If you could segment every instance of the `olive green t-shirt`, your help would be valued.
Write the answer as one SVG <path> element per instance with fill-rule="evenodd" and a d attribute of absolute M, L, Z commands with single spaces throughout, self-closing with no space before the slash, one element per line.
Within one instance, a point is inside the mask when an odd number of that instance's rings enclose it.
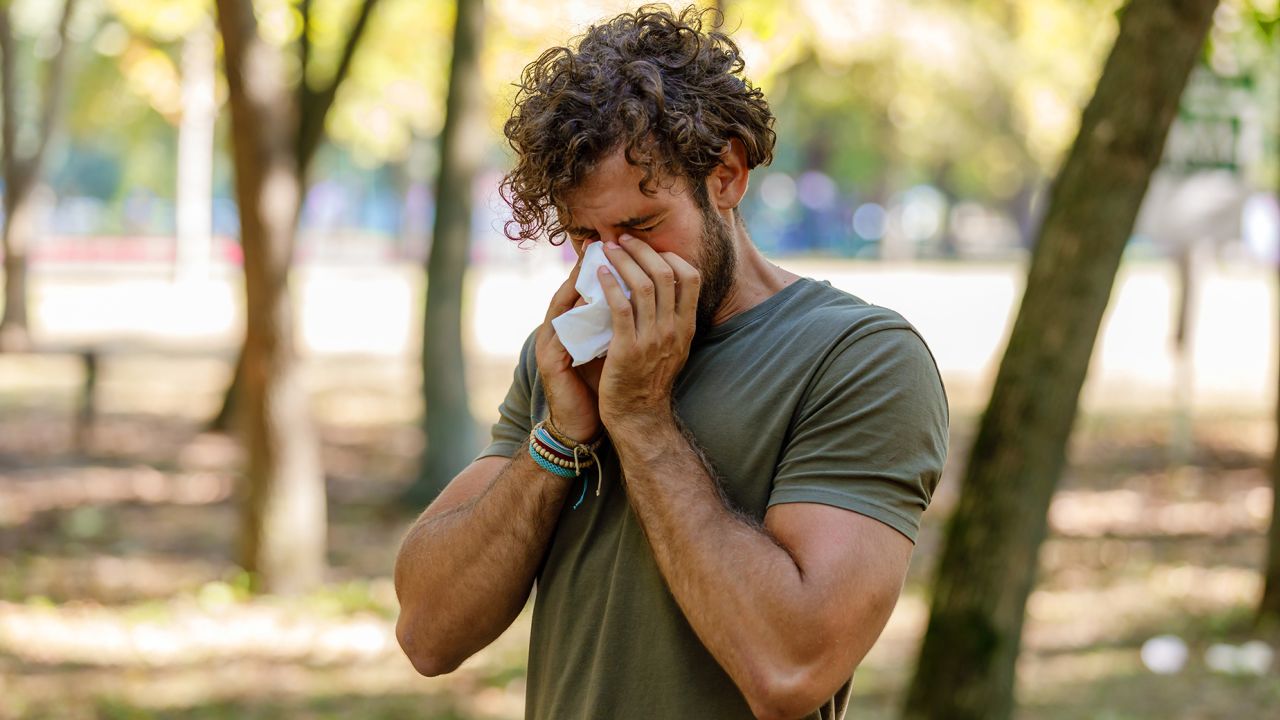
<path fill-rule="evenodd" d="M 809 502 L 836 506 L 880 520 L 915 542 L 919 521 L 939 481 L 947 450 L 949 413 L 944 387 L 930 351 L 913 326 L 893 310 L 867 303 L 825 282 L 802 277 L 756 306 L 729 319 L 695 340 L 674 388 L 677 412 L 715 469 L 725 493 L 736 509 L 762 522 L 768 507 L 780 503 Z M 607 443 L 600 456 L 605 478 L 598 497 L 594 471 L 572 485 L 536 578 L 527 682 L 526 718 L 530 720 L 752 719 L 743 694 L 694 633 L 668 589 L 620 481 L 617 457 Z M 548 415 L 530 334 L 488 446 L 479 457 L 521 453 L 532 426 Z M 833 720 L 845 716 L 853 678 L 807 718 Z"/>

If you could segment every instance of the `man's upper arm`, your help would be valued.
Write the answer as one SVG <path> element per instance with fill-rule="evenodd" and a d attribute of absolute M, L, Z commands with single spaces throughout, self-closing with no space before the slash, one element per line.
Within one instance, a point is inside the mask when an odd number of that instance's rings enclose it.
<path fill-rule="evenodd" d="M 824 637 L 840 640 L 824 643 L 814 666 L 816 693 L 830 697 L 849 677 L 882 632 L 903 587 L 920 520 L 941 475 L 946 454 L 949 417 L 945 392 L 930 351 L 915 331 L 905 325 L 878 330 L 840 343 L 829 355 L 801 405 L 779 462 L 765 518 L 766 530 L 793 556 Z"/>
<path fill-rule="evenodd" d="M 890 616 L 903 586 L 913 547 L 912 542 L 900 532 L 871 517 L 828 505 L 812 503 L 788 503 L 772 507 L 766 513 L 765 526 L 774 539 L 787 549 L 800 570 L 806 594 L 820 600 L 809 607 L 818 607 L 816 618 L 823 630 L 820 636 L 827 638 L 821 656 L 813 659 L 810 678 L 814 698 L 830 697 L 851 675 L 878 638 Z"/>
<path fill-rule="evenodd" d="M 949 413 L 944 387 L 930 351 L 915 330 L 905 326 L 882 329 L 845 340 L 829 354 L 798 409 L 777 466 L 768 503 L 770 509 L 784 503 L 818 503 L 838 507 L 875 518 L 902 533 L 914 544 L 920 521 L 941 476 L 947 452 Z"/>

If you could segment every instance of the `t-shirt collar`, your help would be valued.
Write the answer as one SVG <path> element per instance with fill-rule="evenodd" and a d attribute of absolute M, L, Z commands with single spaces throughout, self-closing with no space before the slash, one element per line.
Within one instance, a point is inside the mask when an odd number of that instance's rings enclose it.
<path fill-rule="evenodd" d="M 758 304 L 730 318 L 725 322 L 713 327 L 703 335 L 694 339 L 693 344 L 698 344 L 726 336 L 770 314 L 799 291 L 800 287 L 815 282 L 812 278 L 801 276 L 793 282 Z"/>

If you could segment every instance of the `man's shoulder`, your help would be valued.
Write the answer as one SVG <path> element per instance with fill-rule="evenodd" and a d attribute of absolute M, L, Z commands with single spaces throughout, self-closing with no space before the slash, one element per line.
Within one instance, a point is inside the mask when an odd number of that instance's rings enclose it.
<path fill-rule="evenodd" d="M 918 335 L 918 331 L 902 314 L 890 308 L 871 303 L 852 293 L 832 285 L 829 281 L 810 279 L 787 318 L 794 325 L 797 332 L 807 337 L 828 339 L 835 342 L 846 344 L 887 329 L 904 329 Z"/>

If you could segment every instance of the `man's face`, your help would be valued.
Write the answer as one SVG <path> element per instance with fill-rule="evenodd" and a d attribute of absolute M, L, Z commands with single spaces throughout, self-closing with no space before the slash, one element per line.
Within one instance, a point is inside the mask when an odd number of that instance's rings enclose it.
<path fill-rule="evenodd" d="M 683 177 L 673 184 L 668 180 L 655 184 L 656 196 L 647 196 L 638 189 L 644 170 L 627 163 L 620 149 L 608 156 L 597 165 L 568 199 L 569 218 L 562 218 L 575 252 L 581 257 L 586 246 L 593 242 L 615 240 L 624 233 L 642 240 L 659 253 L 671 251 L 698 269 L 701 275 L 696 334 L 700 335 L 709 329 L 715 314 L 732 286 L 736 270 L 736 252 L 732 230 L 726 222 L 709 208 L 702 208 Z"/>

